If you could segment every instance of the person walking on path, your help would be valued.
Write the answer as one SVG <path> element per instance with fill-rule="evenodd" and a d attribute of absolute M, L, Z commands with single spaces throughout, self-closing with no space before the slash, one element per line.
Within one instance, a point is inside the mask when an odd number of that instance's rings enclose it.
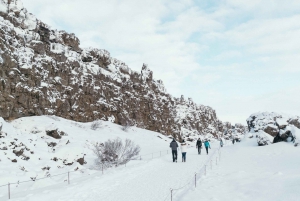
<path fill-rule="evenodd" d="M 233 145 L 235 143 L 235 139 L 233 137 L 232 141 Z"/>
<path fill-rule="evenodd" d="M 220 146 L 223 147 L 223 142 L 221 138 L 220 141 Z"/>
<path fill-rule="evenodd" d="M 184 140 L 183 140 L 181 144 L 182 159 L 182 162 L 186 162 L 186 153 L 187 145 Z"/>
<path fill-rule="evenodd" d="M 208 153 L 208 148 L 210 148 L 211 150 L 210 144 L 206 138 L 204 144 L 206 149 L 207 155 Z"/>
<path fill-rule="evenodd" d="M 199 138 L 196 143 L 196 148 L 198 148 L 198 154 L 201 154 L 202 144 L 202 142 L 200 138 Z"/>
<path fill-rule="evenodd" d="M 175 138 L 174 137 L 171 143 L 170 142 L 170 147 L 172 151 L 173 162 L 175 162 L 176 161 L 177 163 L 177 153 L 178 145 L 176 141 L 175 142 Z"/>

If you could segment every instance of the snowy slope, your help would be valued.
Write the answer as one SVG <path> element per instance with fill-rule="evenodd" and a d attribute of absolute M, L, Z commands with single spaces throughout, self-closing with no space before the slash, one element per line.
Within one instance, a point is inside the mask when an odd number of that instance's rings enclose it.
<path fill-rule="evenodd" d="M 121 126 L 108 122 L 102 122 L 101 128 L 91 130 L 91 123 L 80 123 L 53 116 L 41 116 L 39 117 L 28 117 L 8 122 L 1 120 L 3 138 L 1 138 L 1 146 L 8 148 L 0 151 L 1 166 L 0 171 L 0 184 L 15 183 L 11 185 L 11 193 L 13 200 L 93 200 L 97 199 L 114 200 L 159 200 L 168 195 L 169 188 L 180 186 L 193 176 L 193 173 L 199 169 L 207 158 L 205 154 L 198 156 L 194 143 L 189 145 L 187 157 L 187 163 L 180 163 L 181 155 L 177 164 L 172 162 L 169 147 L 170 139 L 158 133 L 132 127 L 125 133 Z M 88 146 L 91 142 L 102 142 L 116 137 L 131 139 L 141 147 L 141 160 L 130 161 L 127 165 L 105 170 L 103 176 L 101 169 L 95 167 L 94 161 L 95 157 Z M 59 140 L 47 135 L 45 131 L 54 129 L 65 132 Z M 0 200 L 7 200 L 7 186 L 0 188 Z M 71 170 L 71 185 L 67 185 L 67 173 Z M 19 151 L 24 148 L 23 154 L 17 157 L 13 150 Z M 80 165 L 77 159 L 83 157 L 86 164 Z M 211 146 L 215 150 L 218 146 L 218 142 Z M 58 144 L 53 147 L 47 146 L 54 142 Z M 29 181 L 25 183 L 15 184 L 19 181 Z M 61 176 L 50 177 L 61 173 Z M 30 181 L 34 176 L 36 181 Z M 18 161 L 13 163 L 14 158 Z M 56 162 L 52 158 L 57 158 Z M 48 176 L 50 178 L 41 179 Z M 49 170 L 43 167 L 51 168 Z"/>
<path fill-rule="evenodd" d="M 141 155 L 155 152 L 168 150 L 169 138 L 157 133 L 141 129 L 132 126 L 127 132 L 123 131 L 121 126 L 108 122 L 103 121 L 101 127 L 96 130 L 91 129 L 91 123 L 80 123 L 53 116 L 41 116 L 39 117 L 31 117 L 21 118 L 8 123 L 1 119 L 0 120 L 3 125 L 1 134 L 0 153 L 1 166 L 0 171 L 0 185 L 9 182 L 13 182 L 29 180 L 33 177 L 40 178 L 76 170 L 80 171 L 84 174 L 90 173 L 94 168 L 94 163 L 95 157 L 90 148 L 91 143 L 98 142 L 103 142 L 109 139 L 114 139 L 117 137 L 124 139 L 128 138 L 132 140 L 141 147 Z M 60 139 L 56 139 L 47 135 L 46 130 L 55 130 L 57 128 L 59 132 L 63 130 L 64 134 Z M 86 164 L 81 165 L 77 160 L 83 157 Z M 56 145 L 52 146 L 55 142 Z M 11 161 L 16 160 L 16 162 Z"/>

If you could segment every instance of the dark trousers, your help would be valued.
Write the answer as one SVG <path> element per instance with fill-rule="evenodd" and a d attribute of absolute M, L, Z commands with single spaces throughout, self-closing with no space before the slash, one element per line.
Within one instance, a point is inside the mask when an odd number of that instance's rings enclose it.
<path fill-rule="evenodd" d="M 182 152 L 182 162 L 186 162 L 186 152 Z"/>
<path fill-rule="evenodd" d="M 198 154 L 201 154 L 201 146 L 198 146 Z"/>
<path fill-rule="evenodd" d="M 177 150 L 172 150 L 173 163 L 174 162 L 175 162 L 176 159 L 177 161 Z"/>
<path fill-rule="evenodd" d="M 205 147 L 206 149 L 207 155 L 208 153 L 208 148 L 210 147 Z"/>

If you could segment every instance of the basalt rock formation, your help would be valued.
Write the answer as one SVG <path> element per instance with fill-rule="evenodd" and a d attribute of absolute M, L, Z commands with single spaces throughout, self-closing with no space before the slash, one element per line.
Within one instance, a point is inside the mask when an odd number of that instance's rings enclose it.
<path fill-rule="evenodd" d="M 281 114 L 273 112 L 264 112 L 260 113 L 255 113 L 251 115 L 247 120 L 248 127 L 250 132 L 254 133 L 258 139 L 258 144 L 261 146 L 266 145 L 270 143 L 275 143 L 283 141 L 288 142 L 294 142 L 295 146 L 299 145 L 300 117 L 298 116 L 294 116 L 285 114 Z"/>
<path fill-rule="evenodd" d="M 179 139 L 184 135 L 209 134 L 217 136 L 218 132 L 222 132 L 222 123 L 216 116 L 216 112 L 210 107 L 196 104 L 190 99 L 174 98 L 166 92 L 162 81 L 153 79 L 153 72 L 144 63 L 140 72 L 136 72 L 130 69 L 124 62 L 112 57 L 108 51 L 94 48 L 81 49 L 79 40 L 75 35 L 62 31 L 54 30 L 31 14 L 24 8 L 20 0 L 0 0 L 0 116 L 7 120 L 26 116 L 45 115 L 54 115 L 81 122 L 86 122 L 98 119 L 108 120 L 121 125 L 132 125 L 166 134 L 170 134 Z"/>

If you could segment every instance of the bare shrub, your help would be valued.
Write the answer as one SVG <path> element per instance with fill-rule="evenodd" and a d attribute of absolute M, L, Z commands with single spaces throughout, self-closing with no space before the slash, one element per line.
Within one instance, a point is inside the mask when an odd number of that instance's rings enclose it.
<path fill-rule="evenodd" d="M 101 120 L 97 120 L 95 121 L 91 124 L 91 128 L 92 130 L 96 130 L 102 127 L 102 123 L 103 124 Z"/>
<path fill-rule="evenodd" d="M 129 121 L 126 121 L 126 122 L 122 127 L 121 129 L 126 132 L 134 125 Z"/>
<path fill-rule="evenodd" d="M 100 143 L 98 142 L 92 145 L 92 149 L 96 156 L 97 156 L 97 160 L 96 163 L 98 166 L 106 168 L 111 167 L 114 165 L 116 166 L 120 165 L 125 164 L 133 158 L 138 155 L 140 151 L 140 147 L 137 145 L 132 141 L 128 139 L 125 140 L 124 144 L 120 138 L 117 138 L 113 140 L 109 140 L 104 143 Z"/>

